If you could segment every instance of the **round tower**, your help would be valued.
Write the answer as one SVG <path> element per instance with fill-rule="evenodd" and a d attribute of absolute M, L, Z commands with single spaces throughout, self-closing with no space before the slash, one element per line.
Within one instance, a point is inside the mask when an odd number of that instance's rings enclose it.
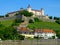
<path fill-rule="evenodd" d="M 44 10 L 45 9 L 41 8 L 41 16 L 44 16 Z"/>
<path fill-rule="evenodd" d="M 29 5 L 28 4 L 27 11 L 31 12 L 31 6 Z"/>

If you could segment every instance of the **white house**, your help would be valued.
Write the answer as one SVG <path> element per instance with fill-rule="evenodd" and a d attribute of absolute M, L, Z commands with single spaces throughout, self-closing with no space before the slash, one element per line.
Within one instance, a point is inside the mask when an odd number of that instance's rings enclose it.
<path fill-rule="evenodd" d="M 37 36 L 41 37 L 45 39 L 52 38 L 52 36 L 55 36 L 56 39 L 56 34 L 53 30 L 45 29 L 42 30 L 36 29 L 34 35 Z"/>

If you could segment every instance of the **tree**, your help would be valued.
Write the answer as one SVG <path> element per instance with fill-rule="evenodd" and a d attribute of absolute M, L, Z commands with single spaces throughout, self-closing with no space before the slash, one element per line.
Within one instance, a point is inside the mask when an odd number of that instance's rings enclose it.
<path fill-rule="evenodd" d="M 55 36 L 52 36 L 52 39 L 55 39 Z"/>
<path fill-rule="evenodd" d="M 49 19 L 52 19 L 52 16 L 49 16 Z"/>
<path fill-rule="evenodd" d="M 58 31 L 57 36 L 60 40 L 60 32 L 59 33 Z"/>
<path fill-rule="evenodd" d="M 54 20 L 59 20 L 59 17 L 54 17 Z"/>
<path fill-rule="evenodd" d="M 31 20 L 30 18 L 29 23 L 34 23 L 32 19 Z"/>
<path fill-rule="evenodd" d="M 34 14 L 31 12 L 26 11 L 28 10 L 23 10 L 18 13 L 27 17 L 30 17 Z"/>
<path fill-rule="evenodd" d="M 5 16 L 0 16 L 0 18 L 1 18 Z"/>
<path fill-rule="evenodd" d="M 39 20 L 37 17 L 33 19 L 35 20 L 33 21 L 37 22 L 41 22 L 43 20 Z"/>
<path fill-rule="evenodd" d="M 4 16 L 9 17 L 9 15 L 7 14 Z"/>

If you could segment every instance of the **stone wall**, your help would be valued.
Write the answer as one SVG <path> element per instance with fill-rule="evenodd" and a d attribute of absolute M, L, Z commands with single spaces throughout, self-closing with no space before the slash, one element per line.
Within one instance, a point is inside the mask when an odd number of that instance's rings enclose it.
<path fill-rule="evenodd" d="M 16 15 L 18 16 L 6 17 L 0 18 L 0 21 L 7 20 L 14 19 L 19 18 L 17 19 L 22 19 L 22 15 Z"/>
<path fill-rule="evenodd" d="M 24 40 L 3 40 L 1 41 L 0 39 L 0 45 L 60 45 L 60 39 L 37 39 L 39 40 L 35 39 L 29 39 L 31 40 L 27 39 L 29 40 L 26 39 Z"/>

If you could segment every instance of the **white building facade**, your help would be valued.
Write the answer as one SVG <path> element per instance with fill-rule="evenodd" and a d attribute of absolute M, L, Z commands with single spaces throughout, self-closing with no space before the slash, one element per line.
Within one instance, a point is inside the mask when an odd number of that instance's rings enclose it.
<path fill-rule="evenodd" d="M 35 30 L 35 31 L 34 35 L 37 36 L 41 37 L 45 39 L 48 39 L 53 37 L 54 36 L 56 40 L 57 36 L 56 38 L 56 33 L 52 30 L 42 29 L 44 30 Z"/>
<path fill-rule="evenodd" d="M 27 10 L 28 11 L 33 13 L 34 15 L 32 16 L 44 16 L 44 9 L 42 7 L 41 10 L 35 10 L 30 7 L 30 5 L 28 5 Z"/>

